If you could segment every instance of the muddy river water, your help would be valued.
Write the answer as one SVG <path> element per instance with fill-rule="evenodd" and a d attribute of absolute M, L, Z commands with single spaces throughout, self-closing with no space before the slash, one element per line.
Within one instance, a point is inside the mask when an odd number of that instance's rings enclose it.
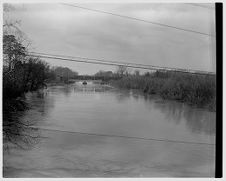
<path fill-rule="evenodd" d="M 90 82 L 85 87 L 80 81 L 67 86 L 55 86 L 49 87 L 47 91 L 37 93 L 27 94 L 27 102 L 31 105 L 31 109 L 24 112 L 20 119 L 24 120 L 28 120 L 34 123 L 32 126 L 39 129 L 40 139 L 28 149 L 24 150 L 16 147 L 11 147 L 4 155 L 3 173 L 4 177 L 214 177 L 215 167 L 215 113 L 204 109 L 199 109 L 174 101 L 166 101 L 156 96 L 145 95 L 136 91 L 122 90 Z"/>

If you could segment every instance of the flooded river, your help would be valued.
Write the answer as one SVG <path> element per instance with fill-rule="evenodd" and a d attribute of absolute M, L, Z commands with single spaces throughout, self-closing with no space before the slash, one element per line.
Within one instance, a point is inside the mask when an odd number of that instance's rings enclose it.
<path fill-rule="evenodd" d="M 31 109 L 24 112 L 20 119 L 26 121 L 33 122 L 32 127 L 37 128 L 40 135 L 40 139 L 28 149 L 24 150 L 16 147 L 9 147 L 8 151 L 4 153 L 4 177 L 214 177 L 215 159 L 215 113 L 206 110 L 194 108 L 184 104 L 173 101 L 165 101 L 158 97 L 145 95 L 136 91 L 122 90 L 103 85 L 96 84 L 89 82 L 85 87 L 81 82 L 77 82 L 67 86 L 57 86 L 49 87 L 47 91 L 27 95 L 27 102 L 31 105 Z"/>

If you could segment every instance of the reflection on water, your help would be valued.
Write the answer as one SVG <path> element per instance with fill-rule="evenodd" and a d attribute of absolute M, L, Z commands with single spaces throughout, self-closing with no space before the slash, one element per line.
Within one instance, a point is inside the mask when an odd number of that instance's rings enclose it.
<path fill-rule="evenodd" d="M 40 97 L 39 93 L 33 94 L 27 96 L 28 101 L 33 107 L 33 109 L 28 111 L 22 119 L 31 120 L 39 126 L 47 126 L 64 129 L 72 131 L 81 131 L 99 133 L 104 133 L 118 134 L 128 136 L 135 136 L 173 139 L 187 141 L 207 142 L 214 143 L 215 137 L 215 113 L 202 109 L 197 109 L 175 101 L 167 101 L 155 96 L 143 95 L 134 90 L 118 90 L 111 87 L 97 84 L 93 84 L 89 81 L 87 85 L 82 85 L 82 82 L 76 82 L 78 83 L 65 86 L 57 86 L 49 88 L 44 97 Z"/>
<path fill-rule="evenodd" d="M 5 130 L 4 138 L 3 143 L 4 141 L 4 150 L 8 152 L 11 151 L 9 150 L 15 147 L 15 146 L 25 150 L 33 148 L 39 141 L 41 138 L 41 136 L 39 134 L 39 129 L 37 128 L 32 128 L 31 126 L 27 125 L 23 125 L 20 123 L 16 123 L 18 124 L 11 125 L 10 128 Z"/>
<path fill-rule="evenodd" d="M 42 139 L 37 144 L 36 148 L 26 152 L 15 151 L 8 156 L 5 154 L 4 172 L 5 177 L 50 177 L 117 177 L 121 176 L 134 177 L 146 176 L 150 177 L 173 176 L 180 176 L 185 177 L 192 176 L 205 177 L 214 176 L 214 145 L 198 145 L 152 141 L 142 141 L 133 139 L 129 139 L 98 136 L 82 134 L 77 132 L 113 135 L 152 138 L 158 139 L 177 140 L 192 142 L 215 143 L 215 113 L 200 109 L 196 109 L 178 102 L 161 100 L 159 97 L 141 94 L 137 91 L 119 90 L 106 85 L 93 84 L 90 82 L 85 86 L 80 82 L 65 86 L 59 86 L 49 87 L 46 92 L 27 94 L 27 101 L 31 106 L 30 110 L 24 112 L 24 114 L 19 116 L 21 121 L 28 120 L 41 130 L 36 130 L 41 135 L 50 139 Z M 42 128 L 54 130 L 71 131 L 71 132 L 50 131 L 42 130 Z M 34 134 L 36 131 L 30 131 Z"/>
<path fill-rule="evenodd" d="M 31 122 L 33 121 L 29 121 L 21 120 L 20 117 L 22 117 L 23 113 L 24 112 L 17 112 L 15 116 L 15 113 L 11 113 L 11 115 L 7 115 L 11 117 L 11 119 L 6 119 L 9 121 L 4 121 L 3 126 L 3 150 L 7 152 L 10 152 L 10 150 L 16 147 L 17 147 L 24 150 L 33 148 L 39 141 L 41 137 L 38 128 L 33 128 L 34 123 Z"/>
<path fill-rule="evenodd" d="M 215 114 L 212 113 L 205 110 L 192 108 L 182 103 L 180 103 L 173 101 L 167 101 L 169 102 L 165 102 L 162 104 L 158 103 L 153 105 L 158 109 L 162 111 L 161 112 L 165 115 L 165 117 L 168 121 L 172 121 L 178 124 L 182 121 L 184 120 L 186 123 L 187 128 L 191 130 L 193 132 L 202 132 L 208 135 L 214 135 L 216 130 L 215 129 Z"/>
<path fill-rule="evenodd" d="M 22 149 L 32 149 L 35 145 L 39 143 L 40 139 L 44 139 L 43 138 L 40 134 L 40 130 L 36 127 L 34 126 L 37 126 L 37 118 L 35 118 L 38 112 L 40 116 L 45 116 L 48 112 L 54 105 L 53 103 L 53 99 L 46 98 L 47 94 L 47 92 L 41 90 L 33 93 L 28 93 L 26 97 L 27 97 L 27 101 L 30 108 L 31 106 L 31 110 L 28 110 L 13 112 L 6 116 L 8 117 L 7 122 L 4 122 L 4 128 L 3 126 L 4 135 L 3 139 L 4 145 L 4 150 L 8 152 L 9 151 L 16 146 Z M 35 110 L 37 111 L 37 112 L 33 112 L 33 107 L 39 108 Z M 25 118 L 27 115 L 29 115 L 29 117 Z M 39 105 L 38 107 L 35 105 Z"/>

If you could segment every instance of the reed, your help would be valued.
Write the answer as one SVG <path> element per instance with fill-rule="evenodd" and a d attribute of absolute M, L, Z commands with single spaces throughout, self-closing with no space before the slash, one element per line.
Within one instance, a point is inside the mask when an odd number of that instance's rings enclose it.
<path fill-rule="evenodd" d="M 168 99 L 181 101 L 192 105 L 196 105 L 200 107 L 206 107 L 211 110 L 215 112 L 216 104 L 216 85 L 215 76 L 205 75 L 198 75 L 181 73 L 169 72 L 156 72 L 147 76 L 144 75 L 140 76 L 131 75 L 118 80 L 112 81 L 112 84 L 116 86 L 121 88 L 132 89 L 140 89 L 145 93 L 152 94 L 156 94 L 160 95 L 164 99 Z"/>

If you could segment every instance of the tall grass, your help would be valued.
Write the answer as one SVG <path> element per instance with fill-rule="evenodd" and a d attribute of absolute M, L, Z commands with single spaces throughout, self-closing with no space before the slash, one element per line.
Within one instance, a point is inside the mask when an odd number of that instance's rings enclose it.
<path fill-rule="evenodd" d="M 196 105 L 200 107 L 206 107 L 211 110 L 215 111 L 216 93 L 216 85 L 215 76 L 207 75 L 196 75 L 181 73 L 160 72 L 156 72 L 148 76 L 136 76 L 132 75 L 127 77 L 123 77 L 122 79 L 116 81 L 112 81 L 112 84 L 121 88 L 134 89 L 141 89 L 144 93 L 153 94 L 159 94 L 162 98 L 176 100 L 188 103 L 189 104 Z"/>

